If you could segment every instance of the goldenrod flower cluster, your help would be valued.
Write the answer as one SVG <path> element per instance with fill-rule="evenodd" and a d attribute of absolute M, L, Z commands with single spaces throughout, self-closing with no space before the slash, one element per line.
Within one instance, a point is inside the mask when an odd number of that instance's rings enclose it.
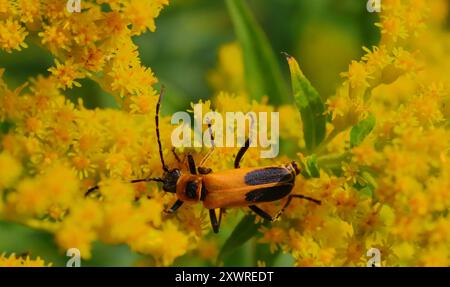
<path fill-rule="evenodd" d="M 8 52 L 25 46 L 27 34 L 38 36 L 41 44 L 55 55 L 55 66 L 49 69 L 52 75 L 45 77 L 40 75 L 15 89 L 11 89 L 1 78 L 5 70 L 0 70 L 0 121 L 5 130 L 1 135 L 0 166 L 0 214 L 2 218 L 54 233 L 56 242 L 62 251 L 72 248 L 79 248 L 83 259 L 91 259 L 92 243 L 97 240 L 111 244 L 126 244 L 135 252 L 151 256 L 155 265 L 170 265 L 177 258 L 198 247 L 203 236 L 210 231 L 207 215 L 200 206 L 183 208 L 176 216 L 166 216 L 163 211 L 176 200 L 174 196 L 162 193 L 155 184 L 129 184 L 128 180 L 153 176 L 160 176 L 162 172 L 155 135 L 155 109 L 158 92 L 151 86 L 157 82 L 150 69 L 141 65 L 136 45 L 132 41 L 132 36 L 154 29 L 153 20 L 167 1 L 147 0 L 109 2 L 110 12 L 103 12 L 100 5 L 107 1 L 85 2 L 81 13 L 70 13 L 65 10 L 65 1 L 5 1 L 5 15 L 11 15 L 5 23 L 16 23 L 23 33 L 22 41 L 1 48 Z M 63 90 L 79 86 L 77 79 L 88 77 L 98 82 L 101 87 L 115 96 L 122 110 L 101 109 L 87 110 L 81 101 L 75 104 L 64 97 Z M 170 166 L 184 167 L 176 161 L 170 147 L 172 126 L 167 118 L 162 118 L 160 125 L 165 156 Z M 224 149 L 228 162 L 217 159 L 210 162 L 217 171 L 232 166 L 234 149 Z M 24 20 L 25 10 L 18 4 L 26 2 L 34 7 L 37 14 Z M 244 111 L 274 110 L 271 106 L 247 103 Z M 99 194 L 85 198 L 85 191 L 98 182 L 101 186 Z M 219 106 L 234 102 L 234 98 L 224 93 Z M 203 112 L 210 111 L 211 102 L 206 101 Z M 200 160 L 202 154 L 199 150 L 196 160 Z M 231 111 L 238 108 L 233 104 Z M 254 150 L 252 157 L 258 156 Z M 12 39 L 4 42 L 12 43 Z"/>
<path fill-rule="evenodd" d="M 55 56 L 55 65 L 49 69 L 50 77 L 37 76 L 17 89 L 11 89 L 0 79 L 0 120 L 6 129 L 1 135 L 0 168 L 0 211 L 2 218 L 53 232 L 60 249 L 78 248 L 83 258 L 91 258 L 91 244 L 96 240 L 112 243 L 127 243 L 134 251 L 153 255 L 157 264 L 168 265 L 177 257 L 187 252 L 192 235 L 179 225 L 177 220 L 162 220 L 163 208 L 173 199 L 156 192 L 151 195 L 145 185 L 127 185 L 124 180 L 146 177 L 161 170 L 154 134 L 154 109 L 157 99 L 153 86 L 157 81 L 150 69 L 141 64 L 137 47 L 131 38 L 155 27 L 154 20 L 167 1 L 153 0 L 82 1 L 82 13 L 71 13 L 66 10 L 66 1 L 19 1 L 0 1 L 0 48 L 8 52 L 26 47 L 26 41 L 36 41 Z M 101 87 L 115 96 L 123 110 L 86 110 L 81 102 L 73 104 L 61 92 L 80 85 L 77 80 L 88 77 L 99 83 Z M 102 200 L 84 197 L 85 190 L 98 182 L 102 184 Z M 170 130 L 168 122 L 163 120 L 161 130 Z M 165 144 L 170 142 L 170 132 L 162 136 Z M 106 4 L 110 9 L 101 9 Z"/>
<path fill-rule="evenodd" d="M 70 12 L 66 7 L 68 1 L 61 0 L 49 1 L 19 0 L 1 0 L 0 5 L 0 48 L 9 53 L 27 47 L 27 41 L 47 48 L 55 57 L 55 65 L 49 69 L 52 75 L 49 79 L 54 82 L 59 90 L 81 85 L 77 80 L 88 77 L 96 81 L 107 91 L 114 95 L 127 111 L 138 113 L 148 113 L 152 106 L 150 98 L 156 93 L 152 86 L 157 80 L 150 69 L 141 65 L 137 46 L 132 42 L 132 36 L 140 35 L 148 30 L 152 31 L 156 29 L 154 20 L 159 14 L 164 5 L 168 4 L 168 0 L 155 0 L 81 1 L 82 13 Z"/>
<path fill-rule="evenodd" d="M 201 206 L 184 206 L 172 217 L 162 211 L 175 200 L 174 195 L 162 193 L 155 183 L 130 185 L 127 180 L 162 175 L 155 134 L 154 115 L 158 92 L 153 87 L 157 80 L 149 68 L 142 66 L 132 37 L 155 29 L 154 21 L 167 0 L 146 0 L 84 1 L 83 13 L 70 13 L 65 10 L 66 1 L 0 0 L 0 48 L 7 52 L 27 48 L 27 42 L 36 39 L 54 55 L 55 61 L 48 77 L 38 76 L 14 90 L 0 80 L 0 189 L 0 218 L 51 231 L 61 249 L 78 248 L 83 258 L 90 259 L 92 243 L 97 240 L 111 244 L 127 244 L 133 251 L 152 256 L 155 265 L 171 265 L 177 257 L 197 250 L 200 257 L 211 259 L 217 255 L 215 242 L 204 237 L 210 230 L 207 214 Z M 343 83 L 334 95 L 327 100 L 327 138 L 314 152 L 321 177 L 299 177 L 293 191 L 323 200 L 321 205 L 295 200 L 277 223 L 261 228 L 260 244 L 269 244 L 271 251 L 281 250 L 292 255 L 297 266 L 365 266 L 368 258 L 365 253 L 371 248 L 379 248 L 383 266 L 450 266 L 450 182 L 449 79 L 450 57 L 446 52 L 450 47 L 450 36 L 442 27 L 446 15 L 438 14 L 447 1 L 437 0 L 431 6 L 423 0 L 385 0 L 379 24 L 382 38 L 378 46 L 364 49 L 365 54 L 360 60 L 351 62 L 348 71 L 342 73 Z M 208 76 L 218 93 L 211 101 L 203 102 L 203 112 L 252 111 L 280 111 L 280 133 L 282 141 L 292 141 L 300 152 L 295 158 L 280 157 L 275 160 L 259 159 L 259 150 L 251 148 L 243 159 L 242 166 L 256 166 L 283 163 L 294 160 L 304 163 L 312 159 L 305 151 L 301 119 L 294 105 L 274 107 L 267 104 L 266 97 L 262 102 L 250 101 L 246 92 L 239 46 L 232 44 L 221 49 L 219 67 Z M 66 99 L 63 91 L 80 85 L 77 80 L 85 77 L 93 79 L 106 91 L 114 95 L 122 109 L 86 109 L 81 101 L 75 104 Z M 216 171 L 232 168 L 236 148 L 217 148 L 207 165 Z M 160 127 L 165 157 L 171 167 L 186 168 L 177 162 L 170 148 L 171 125 L 168 117 L 162 117 Z M 350 144 L 351 130 L 356 124 L 375 118 L 375 128 L 358 144 Z M 86 189 L 100 182 L 100 190 L 92 196 L 84 197 Z M 15 265 L 18 258 L 1 256 L 0 264 Z M 206 149 L 191 149 L 197 162 L 205 155 Z M 280 204 L 266 204 L 262 207 L 273 214 L 279 210 Z M 109 5 L 108 13 L 101 5 Z M 180 155 L 188 150 L 179 150 Z"/>
<path fill-rule="evenodd" d="M 7 256 L 4 254 L 0 254 L 0 267 L 49 267 L 53 265 L 51 263 L 47 264 L 39 257 L 35 259 L 31 259 L 29 255 L 23 256 L 16 256 L 14 253 Z"/>
<path fill-rule="evenodd" d="M 273 253 L 279 249 L 294 256 L 297 266 L 365 266 L 373 254 L 366 252 L 375 247 L 381 252 L 381 266 L 450 266 L 450 167 L 449 163 L 450 139 L 449 121 L 450 87 L 449 73 L 450 67 L 450 58 L 447 52 L 450 47 L 450 34 L 444 29 L 447 9 L 447 1 L 391 0 L 382 2 L 381 21 L 375 25 L 380 28 L 381 38 L 379 45 L 369 48 L 363 47 L 364 55 L 360 60 L 351 61 L 348 70 L 340 75 L 345 79 L 334 95 L 327 99 L 327 111 L 330 121 L 327 125 L 327 137 L 315 152 L 321 177 L 298 180 L 293 192 L 305 194 L 324 200 L 321 206 L 297 201 L 292 203 L 281 221 L 269 227 L 263 227 L 260 242 L 268 244 Z M 236 90 L 237 77 L 242 74 L 242 63 L 229 64 L 240 59 L 236 56 L 235 45 L 230 44 L 220 50 L 221 63 L 216 71 L 212 72 L 210 79 L 216 89 Z M 292 135 L 300 135 L 295 112 L 286 107 L 280 107 L 281 117 L 285 119 L 280 126 L 282 138 L 293 140 Z M 369 119 L 375 119 L 375 127 L 366 139 L 354 146 L 351 142 L 351 128 Z M 269 205 L 265 207 L 274 214 L 280 207 Z M 300 137 L 298 149 L 302 150 L 304 144 Z M 309 160 L 300 152 L 298 160 Z M 240 89 L 245 91 L 245 86 L 241 85 Z"/>

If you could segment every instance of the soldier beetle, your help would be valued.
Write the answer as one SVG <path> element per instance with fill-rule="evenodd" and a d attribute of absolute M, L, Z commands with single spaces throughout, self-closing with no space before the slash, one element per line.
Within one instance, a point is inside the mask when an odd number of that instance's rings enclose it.
<path fill-rule="evenodd" d="M 208 209 L 211 223 L 214 232 L 218 234 L 223 213 L 226 208 L 241 207 L 247 207 L 265 220 L 274 221 L 284 212 L 294 198 L 305 199 L 320 205 L 322 201 L 299 194 L 291 194 L 297 174 L 301 173 L 295 160 L 282 166 L 271 166 L 247 168 L 240 168 L 240 162 L 251 144 L 248 138 L 235 157 L 234 169 L 217 172 L 213 171 L 203 165 L 214 150 L 214 137 L 211 131 L 211 124 L 207 124 L 210 131 L 212 147 L 197 166 L 191 154 L 187 155 L 189 174 L 185 174 L 178 168 L 171 169 L 166 165 L 163 155 L 159 129 L 159 113 L 164 87 L 162 87 L 156 108 L 155 123 L 159 154 L 163 172 L 162 177 L 135 179 L 129 183 L 148 182 L 153 181 L 162 183 L 162 187 L 165 192 L 176 193 L 177 201 L 165 212 L 173 213 L 185 203 L 195 203 L 202 202 L 204 207 Z M 255 205 L 262 203 L 277 201 L 287 197 L 287 201 L 274 217 Z M 89 188 L 86 195 L 98 189 L 99 185 Z M 219 216 L 217 219 L 216 209 L 219 209 Z M 177 160 L 180 161 L 179 157 L 174 153 Z"/>

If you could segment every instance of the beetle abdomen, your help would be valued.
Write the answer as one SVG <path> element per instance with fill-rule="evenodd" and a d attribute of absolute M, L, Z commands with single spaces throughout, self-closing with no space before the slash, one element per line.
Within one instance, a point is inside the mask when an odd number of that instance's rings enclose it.
<path fill-rule="evenodd" d="M 261 202 L 269 202 L 281 199 L 288 195 L 292 191 L 295 181 L 296 174 L 294 169 L 290 168 L 290 164 L 285 166 L 273 166 L 253 168 L 246 168 L 222 171 L 221 172 L 208 174 L 203 176 L 203 182 L 206 192 L 203 203 L 206 208 L 224 208 L 246 206 Z"/>

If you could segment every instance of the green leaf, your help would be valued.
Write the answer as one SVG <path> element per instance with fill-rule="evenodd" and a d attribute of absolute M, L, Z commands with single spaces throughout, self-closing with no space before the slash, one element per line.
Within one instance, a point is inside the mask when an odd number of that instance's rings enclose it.
<path fill-rule="evenodd" d="M 318 178 L 320 177 L 320 173 L 319 168 L 317 162 L 317 157 L 314 153 L 313 155 L 307 158 L 306 161 L 306 165 L 309 173 L 311 177 Z"/>
<path fill-rule="evenodd" d="M 349 151 L 346 151 L 340 154 L 331 154 L 322 156 L 317 159 L 317 165 L 322 169 L 328 173 L 331 173 L 337 176 L 342 176 L 342 167 L 343 163 L 350 162 L 352 155 Z"/>
<path fill-rule="evenodd" d="M 361 178 L 363 179 L 365 183 L 365 187 L 362 190 L 363 194 L 367 195 L 369 197 L 374 197 L 375 190 L 376 190 L 378 186 L 377 182 L 371 173 L 367 171 L 363 171 L 361 174 Z"/>
<path fill-rule="evenodd" d="M 9 121 L 2 121 L 4 122 L 0 122 L 0 133 L 7 134 L 9 130 L 12 130 L 10 129 L 14 128 L 14 123 Z"/>
<path fill-rule="evenodd" d="M 360 194 L 366 197 L 372 198 L 373 197 L 373 193 L 374 191 L 372 187 L 370 186 L 366 186 L 362 187 L 362 188 L 358 190 Z"/>
<path fill-rule="evenodd" d="M 373 176 L 369 171 L 361 171 L 359 175 L 359 180 L 353 186 L 360 194 L 366 197 L 368 197 L 373 198 L 375 194 L 375 190 L 377 189 L 377 182 Z"/>
<path fill-rule="evenodd" d="M 272 253 L 270 248 L 270 244 L 256 244 L 255 247 L 255 254 L 254 259 L 253 266 L 257 266 L 258 261 L 264 261 L 266 265 L 266 267 L 274 267 L 274 264 L 278 258 L 279 258 L 281 253 L 282 253 L 280 249 L 278 249 L 274 252 Z"/>
<path fill-rule="evenodd" d="M 351 147 L 355 147 L 361 144 L 364 139 L 368 136 L 373 129 L 376 123 L 376 119 L 374 115 L 370 114 L 367 118 L 363 120 L 358 123 L 351 129 L 350 138 L 350 143 Z"/>
<path fill-rule="evenodd" d="M 304 138 L 307 150 L 311 152 L 323 142 L 326 132 L 325 128 L 326 120 L 325 109 L 324 104 L 319 94 L 302 72 L 296 60 L 292 57 L 286 54 L 287 60 L 290 68 L 292 88 L 296 104 L 302 118 L 303 126 Z"/>
<path fill-rule="evenodd" d="M 317 155 L 313 153 L 313 155 L 306 157 L 301 163 L 301 174 L 306 178 L 319 178 L 320 176 L 320 170 L 317 159 Z"/>
<path fill-rule="evenodd" d="M 366 171 L 362 171 L 361 173 L 361 177 L 363 178 L 367 185 L 373 187 L 371 188 L 375 189 L 379 186 L 378 185 L 376 180 L 370 172 Z"/>
<path fill-rule="evenodd" d="M 291 99 L 288 93 L 286 85 L 283 78 L 280 66 L 265 34 L 254 18 L 249 9 L 243 0 L 226 0 L 227 8 L 233 24 L 235 32 L 242 50 L 247 88 L 250 94 L 253 99 L 259 100 L 265 95 L 269 97 L 269 101 L 273 104 L 290 103 Z"/>
<path fill-rule="evenodd" d="M 244 216 L 237 226 L 235 228 L 230 236 L 226 241 L 223 246 L 219 254 L 218 259 L 219 262 L 222 261 L 225 256 L 229 254 L 240 246 L 247 242 L 250 239 L 257 234 L 259 229 L 262 224 L 260 223 L 255 223 L 255 215 L 249 214 Z"/>

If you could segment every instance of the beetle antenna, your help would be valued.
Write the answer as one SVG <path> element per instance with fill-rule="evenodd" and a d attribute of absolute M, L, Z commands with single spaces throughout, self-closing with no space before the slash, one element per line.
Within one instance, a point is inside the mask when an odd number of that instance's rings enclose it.
<path fill-rule="evenodd" d="M 159 153 L 162 166 L 162 169 L 166 172 L 170 171 L 165 163 L 163 156 L 162 147 L 160 138 L 159 125 L 159 114 L 161 102 L 165 90 L 165 86 L 163 85 L 161 86 L 160 95 L 157 104 L 156 109 L 155 122 L 156 128 L 156 132 L 159 149 Z"/>
<path fill-rule="evenodd" d="M 131 183 L 148 182 L 153 181 L 165 183 L 165 179 L 164 181 L 163 179 L 158 177 L 159 178 L 148 178 L 132 180 L 129 182 Z"/>
<path fill-rule="evenodd" d="M 165 182 L 162 178 L 156 177 L 158 178 L 147 178 L 132 180 L 128 182 L 130 183 L 149 182 L 152 181 L 165 183 Z M 100 187 L 101 186 L 97 185 L 90 188 L 86 191 L 85 196 L 87 196 L 91 194 L 93 192 L 99 189 Z"/>
<path fill-rule="evenodd" d="M 211 148 L 201 161 L 199 165 L 199 167 L 204 167 L 205 162 L 206 162 L 213 152 L 215 148 L 215 140 L 212 129 L 211 121 L 209 119 L 207 124 L 210 135 Z"/>
<path fill-rule="evenodd" d="M 97 186 L 94 186 L 90 188 L 86 191 L 84 195 L 85 197 L 90 195 L 90 194 L 96 190 L 100 189 L 99 188 L 99 185 L 95 185 Z"/>

